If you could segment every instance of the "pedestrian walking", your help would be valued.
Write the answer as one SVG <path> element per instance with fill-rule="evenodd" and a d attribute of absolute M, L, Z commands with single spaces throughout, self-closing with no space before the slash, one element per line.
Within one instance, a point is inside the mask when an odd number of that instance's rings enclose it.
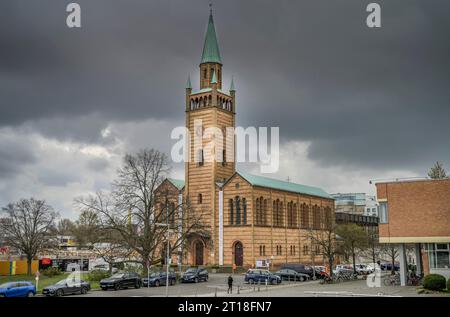
<path fill-rule="evenodd" d="M 227 294 L 232 294 L 233 288 L 233 279 L 231 275 L 228 278 L 228 287 Z"/>

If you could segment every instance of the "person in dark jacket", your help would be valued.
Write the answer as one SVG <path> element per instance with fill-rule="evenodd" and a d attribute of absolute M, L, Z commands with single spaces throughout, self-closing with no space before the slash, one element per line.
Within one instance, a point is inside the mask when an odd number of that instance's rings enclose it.
<path fill-rule="evenodd" d="M 232 294 L 233 283 L 233 279 L 231 275 L 228 278 L 228 287 L 227 294 Z"/>

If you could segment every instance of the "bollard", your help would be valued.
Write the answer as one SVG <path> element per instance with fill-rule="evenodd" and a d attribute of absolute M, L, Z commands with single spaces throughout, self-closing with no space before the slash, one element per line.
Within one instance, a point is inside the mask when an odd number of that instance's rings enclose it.
<path fill-rule="evenodd" d="M 237 292 L 237 294 L 240 294 L 240 285 L 238 285 Z"/>
<path fill-rule="evenodd" d="M 217 288 L 216 286 L 215 291 L 214 297 L 217 297 Z"/>
<path fill-rule="evenodd" d="M 260 292 L 260 287 L 261 281 L 259 281 L 258 286 L 258 292 Z"/>
<path fill-rule="evenodd" d="M 268 281 L 267 280 L 265 281 L 266 291 L 268 291 Z"/>

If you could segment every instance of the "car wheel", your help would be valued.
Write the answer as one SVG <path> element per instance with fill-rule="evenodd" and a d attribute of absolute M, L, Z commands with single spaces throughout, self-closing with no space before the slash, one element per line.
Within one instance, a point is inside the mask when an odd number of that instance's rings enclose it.
<path fill-rule="evenodd" d="M 250 284 L 254 284 L 254 279 L 250 279 L 252 278 L 248 279 L 248 283 Z"/>
<path fill-rule="evenodd" d="M 118 284 L 114 284 L 114 287 L 113 287 L 115 291 L 119 290 L 120 289 L 120 285 Z"/>
<path fill-rule="evenodd" d="M 62 289 L 58 289 L 55 294 L 57 297 L 60 297 L 64 295 L 64 293 Z"/>
<path fill-rule="evenodd" d="M 170 280 L 170 283 L 169 283 L 171 286 L 175 285 L 175 280 Z"/>
<path fill-rule="evenodd" d="M 195 276 L 194 283 L 198 283 L 199 281 L 200 280 L 196 277 Z"/>
<path fill-rule="evenodd" d="M 33 297 L 34 295 L 34 293 L 30 291 L 30 292 L 27 293 L 27 297 Z M 0 297 L 1 297 L 1 296 L 0 295 Z"/>
<path fill-rule="evenodd" d="M 106 287 L 102 287 L 100 288 L 104 291 L 107 291 L 109 289 Z"/>
<path fill-rule="evenodd" d="M 83 295 L 87 294 L 88 291 L 86 287 L 82 287 L 80 293 Z"/>
<path fill-rule="evenodd" d="M 209 277 L 207 275 L 204 280 L 206 281 L 204 282 L 207 282 Z"/>
<path fill-rule="evenodd" d="M 271 279 L 273 280 L 270 280 L 270 284 L 272 285 L 276 284 L 276 280 L 275 279 Z"/>
<path fill-rule="evenodd" d="M 160 285 L 160 281 L 158 280 L 156 280 L 154 285 L 156 286 L 154 287 L 159 287 Z"/>
<path fill-rule="evenodd" d="M 300 276 L 299 280 L 301 281 L 299 282 L 303 282 L 305 280 L 303 276 Z"/>
<path fill-rule="evenodd" d="M 141 287 L 141 283 L 137 281 L 135 285 L 135 289 L 139 289 Z"/>

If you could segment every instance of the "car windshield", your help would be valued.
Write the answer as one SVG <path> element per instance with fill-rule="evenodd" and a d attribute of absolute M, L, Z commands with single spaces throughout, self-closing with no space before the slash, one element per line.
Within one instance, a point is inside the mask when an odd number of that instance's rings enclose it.
<path fill-rule="evenodd" d="M 124 274 L 122 273 L 118 274 L 115 274 L 110 277 L 112 278 L 123 278 L 124 276 Z"/>
<path fill-rule="evenodd" d="M 10 282 L 8 283 L 0 284 L 0 288 L 6 288 L 11 287 L 15 284 Z"/>
<path fill-rule="evenodd" d="M 67 280 L 65 279 L 63 280 L 62 280 L 56 283 L 56 285 L 63 285 L 67 284 Z"/>
<path fill-rule="evenodd" d="M 159 273 L 153 273 L 149 276 L 152 277 L 157 277 L 161 274 Z"/>
<path fill-rule="evenodd" d="M 198 270 L 192 268 L 191 269 L 187 269 L 186 273 L 194 273 Z"/>

